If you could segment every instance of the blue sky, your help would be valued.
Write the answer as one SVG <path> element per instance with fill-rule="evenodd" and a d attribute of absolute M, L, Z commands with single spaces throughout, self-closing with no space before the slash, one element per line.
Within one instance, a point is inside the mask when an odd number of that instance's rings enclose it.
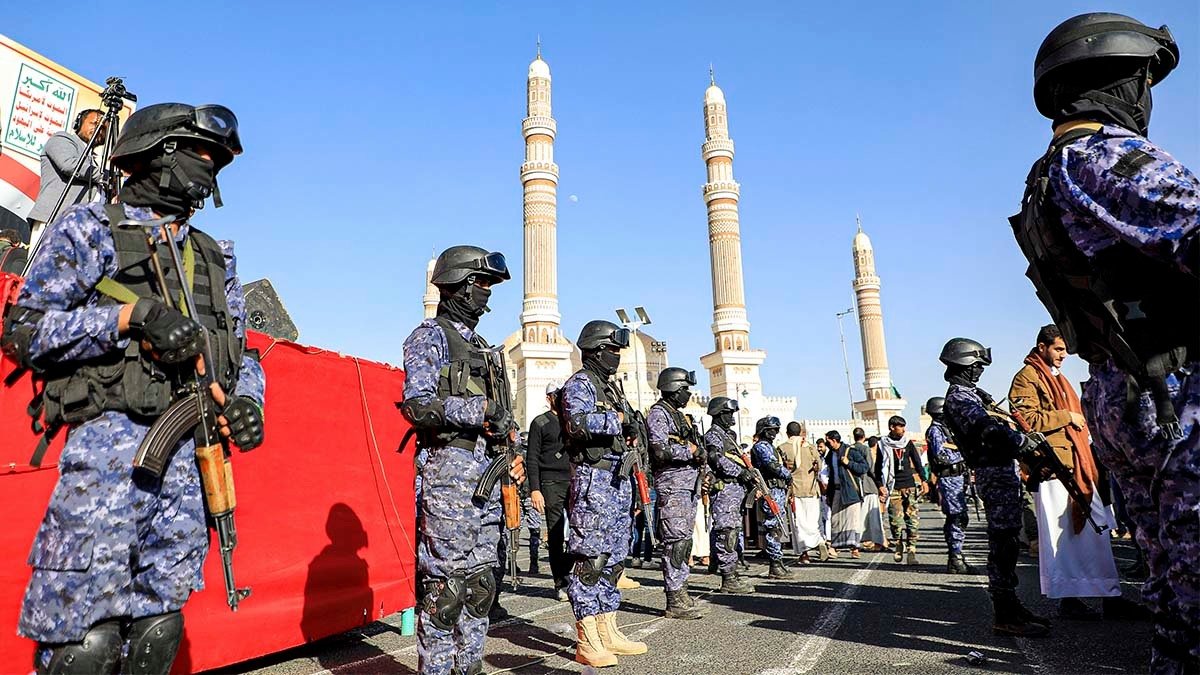
<path fill-rule="evenodd" d="M 239 114 L 246 153 L 220 177 L 225 209 L 204 211 L 196 221 L 215 235 L 236 240 L 242 280 L 271 277 L 300 328 L 303 342 L 398 364 L 402 341 L 421 316 L 425 261 L 446 246 L 468 242 L 504 252 L 519 275 L 522 253 L 520 165 L 526 72 L 539 33 L 554 77 L 554 114 L 559 124 L 559 286 L 565 333 L 572 337 L 591 318 L 611 318 L 614 306 L 645 305 L 655 321 L 648 331 L 669 343 L 672 364 L 699 369 L 698 357 L 711 350 L 712 312 L 700 145 L 703 140 L 702 97 L 710 61 L 727 96 L 741 200 L 742 247 L 752 344 L 769 352 L 762 374 L 767 394 L 798 396 L 798 417 L 843 417 L 848 407 L 835 313 L 851 305 L 851 246 L 856 212 L 875 245 L 892 377 L 916 416 L 918 404 L 945 391 L 936 354 L 947 338 L 967 334 L 993 346 L 996 362 L 982 384 L 1001 395 L 1047 316 L 1035 298 L 1005 218 L 1017 209 L 1026 171 L 1048 141 L 1049 125 L 1031 105 L 1032 58 L 1042 38 L 1057 22 L 1080 12 L 1105 10 L 1130 14 L 1153 26 L 1169 24 L 1182 48 L 1182 65 L 1156 90 L 1151 136 L 1192 168 L 1200 164 L 1199 8 L 1195 2 L 1019 2 L 872 3 L 430 3 L 424 6 L 377 2 L 121 3 L 118 28 L 104 27 L 112 5 L 89 3 L 6 15 L 6 35 L 96 81 L 120 74 L 144 104 L 170 100 L 225 103 Z M 497 342 L 519 325 L 520 278 L 497 288 L 481 330 Z M 862 395 L 862 363 L 856 324 L 846 324 L 854 394 Z M 1085 373 L 1076 360 L 1067 372 L 1078 381 Z"/>

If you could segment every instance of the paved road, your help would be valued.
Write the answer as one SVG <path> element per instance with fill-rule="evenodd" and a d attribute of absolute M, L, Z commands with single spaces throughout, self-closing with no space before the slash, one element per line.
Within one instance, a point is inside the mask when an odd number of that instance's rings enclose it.
<path fill-rule="evenodd" d="M 1149 662 L 1149 623 L 1124 620 L 1086 621 L 1056 620 L 1053 636 L 1036 640 L 992 636 L 985 576 L 947 576 L 939 514 L 927 504 L 923 509 L 920 566 L 894 564 L 889 553 L 865 553 L 857 562 L 847 557 L 803 568 L 794 581 L 767 581 L 765 564 L 754 564 L 751 574 L 758 592 L 748 597 L 714 594 L 719 578 L 703 574 L 693 576 L 691 586 L 711 607 L 710 615 L 698 622 L 662 619 L 664 600 L 659 572 L 631 569 L 642 588 L 626 592 L 618 620 L 626 633 L 650 646 L 646 655 L 625 658 L 604 673 L 707 673 L 777 675 L 796 673 L 1141 673 Z M 573 659 L 574 627 L 569 605 L 553 601 L 548 577 L 533 578 L 516 594 L 504 593 L 504 605 L 519 617 L 492 626 L 487 646 L 486 669 L 489 673 L 516 672 L 524 674 L 582 672 Z M 245 664 L 229 673 L 286 674 L 415 673 L 417 660 L 414 638 L 400 636 L 398 616 L 361 630 Z M 1032 609 L 1053 617 L 1056 604 L 1039 596 L 1035 561 L 1022 555 L 1020 595 Z M 967 556 L 982 569 L 987 552 L 983 526 L 972 522 L 967 544 Z M 971 666 L 965 655 L 972 650 L 982 651 L 989 660 L 984 667 Z M 1128 561 L 1133 549 L 1121 541 L 1117 547 L 1118 566 Z M 1125 597 L 1136 598 L 1137 586 L 1126 583 Z"/>

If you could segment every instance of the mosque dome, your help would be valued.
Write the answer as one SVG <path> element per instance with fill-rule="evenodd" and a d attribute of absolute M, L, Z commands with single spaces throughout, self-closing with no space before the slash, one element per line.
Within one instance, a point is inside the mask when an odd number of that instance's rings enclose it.
<path fill-rule="evenodd" d="M 725 105 L 725 98 L 722 90 L 714 84 L 706 89 L 704 99 L 706 105 L 718 104 Z"/>
<path fill-rule="evenodd" d="M 550 70 L 548 64 L 539 56 L 530 63 L 528 74 L 528 79 L 539 78 L 551 79 Z"/>

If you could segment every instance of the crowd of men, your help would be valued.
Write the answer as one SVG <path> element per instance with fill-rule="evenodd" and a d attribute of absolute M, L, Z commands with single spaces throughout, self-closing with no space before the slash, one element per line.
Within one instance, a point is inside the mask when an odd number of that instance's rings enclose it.
<path fill-rule="evenodd" d="M 422 673 L 478 673 L 502 573 L 495 572 L 502 528 L 512 529 L 513 487 L 529 479 L 529 511 L 544 514 L 554 586 L 576 615 L 576 661 L 600 668 L 649 650 L 623 633 L 616 621 L 627 560 L 647 558 L 657 534 L 665 592 L 664 615 L 681 620 L 703 619 L 706 608 L 687 591 L 693 558 L 706 552 L 724 593 L 754 592 L 742 572 L 748 510 L 758 527 L 770 579 L 790 579 L 783 543 L 789 541 L 799 566 L 868 549 L 890 550 L 896 563 L 916 564 L 920 500 L 934 493 L 945 517 L 947 572 L 973 574 L 961 551 L 970 500 L 977 494 L 985 509 L 988 539 L 987 575 L 997 633 L 1044 636 L 1050 625 L 1018 601 L 1016 570 L 1025 491 L 1033 483 L 1041 588 L 1069 616 L 1092 611 L 1079 598 L 1119 596 L 1103 498 L 1102 467 L 1114 478 L 1149 570 L 1142 598 L 1154 621 L 1151 671 L 1182 674 L 1200 655 L 1200 539 L 1196 505 L 1200 490 L 1200 278 L 1200 181 L 1148 137 L 1152 88 L 1178 64 L 1179 50 L 1170 33 L 1112 13 L 1071 18 L 1049 33 L 1035 59 L 1035 104 L 1053 122 L 1054 140 L 1029 174 L 1022 210 L 1011 222 L 1035 287 L 1052 318 L 1013 380 L 1007 409 L 977 385 L 992 352 L 974 339 L 953 338 L 941 350 L 948 390 L 925 406 L 933 418 L 923 457 L 899 416 L 877 440 L 858 429 L 847 442 L 834 430 L 812 445 L 794 422 L 777 448 L 780 419 L 759 418 L 748 449 L 734 431 L 737 401 L 714 396 L 705 433 L 682 412 L 697 379 L 686 369 L 667 368 L 658 380 L 661 397 L 645 417 L 630 405 L 615 375 L 630 332 L 607 321 L 589 321 L 578 335 L 583 367 L 548 395 L 551 410 L 531 422 L 527 455 L 520 453 L 502 355 L 475 331 L 496 285 L 512 278 L 502 253 L 456 245 L 440 254 L 431 277 L 441 294 L 436 316 L 421 323 L 404 342 L 405 387 L 400 411 L 417 432 L 420 597 L 416 641 Z M 191 224 L 190 217 L 216 190 L 216 177 L 242 150 L 234 114 L 223 106 L 149 105 L 132 114 L 114 145 L 111 162 L 126 178 L 118 193 L 89 204 L 80 196 L 95 168 L 77 158 L 86 175 L 63 175 L 68 150 L 104 131 L 94 111 L 84 111 L 47 152 L 51 170 L 71 204 L 41 232 L 18 298 L 4 318 L 3 351 L 41 382 L 33 411 L 52 433 L 69 429 L 58 481 L 29 558 L 33 571 L 20 615 L 19 632 L 38 643 L 34 666 L 37 673 L 168 673 L 182 637 L 182 608 L 200 580 L 207 547 L 206 500 L 195 458 L 210 445 L 252 449 L 263 442 L 264 371 L 244 342 L 245 304 L 230 242 L 218 242 Z M 172 437 L 157 470 L 132 470 L 140 444 L 182 397 L 198 402 L 195 432 Z M 1068 351 L 1089 361 L 1091 375 L 1080 398 L 1058 369 Z M 494 488 L 479 482 L 499 466 Z"/>

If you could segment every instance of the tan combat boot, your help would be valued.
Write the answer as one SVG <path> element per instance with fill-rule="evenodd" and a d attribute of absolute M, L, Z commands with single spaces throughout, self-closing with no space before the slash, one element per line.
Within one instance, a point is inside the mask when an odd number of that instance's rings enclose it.
<path fill-rule="evenodd" d="M 638 582 L 627 577 L 624 571 L 622 571 L 617 580 L 614 586 L 619 590 L 630 590 L 640 588 L 641 584 Z"/>
<path fill-rule="evenodd" d="M 598 632 L 598 622 L 596 616 L 590 616 L 576 622 L 577 636 L 577 645 L 575 659 L 578 663 L 594 667 L 604 667 L 617 665 L 618 661 L 615 655 L 606 648 Z"/>
<path fill-rule="evenodd" d="M 597 616 L 597 625 L 599 634 L 605 648 L 617 655 L 637 655 L 646 653 L 649 649 L 645 643 L 630 641 L 619 629 L 616 622 L 616 612 L 611 612 Z"/>

